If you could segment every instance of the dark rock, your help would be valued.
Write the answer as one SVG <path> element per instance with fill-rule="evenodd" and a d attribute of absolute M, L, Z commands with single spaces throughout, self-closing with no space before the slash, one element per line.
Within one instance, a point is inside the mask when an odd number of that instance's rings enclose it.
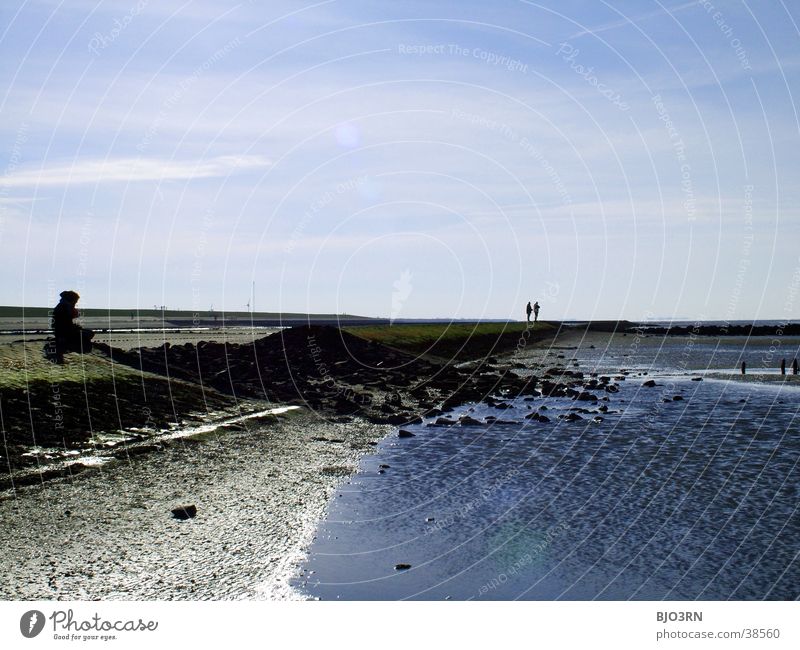
<path fill-rule="evenodd" d="M 647 380 L 641 385 L 644 387 L 654 387 L 657 385 L 655 381 L 653 380 Z"/>
<path fill-rule="evenodd" d="M 196 506 L 192 504 L 193 505 L 183 505 L 171 510 L 172 515 L 179 520 L 187 520 L 196 516 L 197 512 Z"/>
<path fill-rule="evenodd" d="M 463 426 L 468 425 L 466 426 L 473 425 L 479 425 L 484 423 L 470 416 L 462 416 L 459 420 L 459 424 Z"/>
<path fill-rule="evenodd" d="M 398 438 L 408 438 L 415 437 L 415 434 L 412 433 L 406 430 L 402 429 L 398 431 Z"/>
<path fill-rule="evenodd" d="M 576 400 L 583 401 L 592 401 L 594 402 L 598 400 L 597 396 L 589 392 L 584 391 L 579 393 L 575 398 Z"/>
<path fill-rule="evenodd" d="M 703 381 L 703 378 L 701 377 L 694 377 L 690 380 L 693 381 L 698 382 Z"/>
<path fill-rule="evenodd" d="M 676 395 L 671 399 L 674 401 L 682 401 L 684 398 L 680 395 Z"/>
<path fill-rule="evenodd" d="M 397 563 L 394 568 L 398 571 L 402 571 L 407 570 L 411 568 L 411 565 L 406 563 Z"/>

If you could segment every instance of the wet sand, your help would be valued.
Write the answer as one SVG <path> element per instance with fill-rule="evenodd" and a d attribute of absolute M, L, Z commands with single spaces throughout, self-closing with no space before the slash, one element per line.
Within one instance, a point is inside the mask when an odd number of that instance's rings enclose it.
<path fill-rule="evenodd" d="M 390 428 L 357 420 L 344 424 L 331 423 L 303 409 L 278 417 L 274 423 L 251 425 L 180 440 L 163 451 L 90 469 L 71 479 L 61 479 L 5 493 L 0 498 L 0 564 L 4 577 L 0 587 L 1 599 L 283 599 L 299 597 L 287 584 L 311 539 L 330 493 L 355 470 L 359 459 Z M 175 519 L 170 512 L 174 507 L 196 504 L 197 516 L 184 522 Z"/>

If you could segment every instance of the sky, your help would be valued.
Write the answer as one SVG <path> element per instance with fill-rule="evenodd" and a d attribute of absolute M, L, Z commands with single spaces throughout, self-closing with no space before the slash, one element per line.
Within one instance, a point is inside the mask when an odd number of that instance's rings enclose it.
<path fill-rule="evenodd" d="M 539 301 L 544 319 L 800 319 L 800 46 L 800 5 L 785 0 L 457 1 L 352 2 L 89 0 L 8 0 L 0 6 L 0 305 L 52 306 L 63 288 L 78 290 L 82 307 L 242 311 L 251 300 L 257 311 L 340 313 L 397 318 L 523 318 L 526 301 Z"/>

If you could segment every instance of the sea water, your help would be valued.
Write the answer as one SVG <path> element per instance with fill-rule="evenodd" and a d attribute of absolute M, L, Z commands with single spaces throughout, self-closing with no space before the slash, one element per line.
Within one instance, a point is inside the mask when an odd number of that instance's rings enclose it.
<path fill-rule="evenodd" d="M 586 372 L 629 373 L 608 402 L 588 403 L 556 398 L 506 399 L 507 409 L 470 404 L 449 415 L 454 419 L 466 412 L 483 425 L 430 426 L 430 421 L 407 428 L 415 438 L 387 437 L 374 454 L 364 459 L 356 476 L 338 490 L 319 529 L 297 585 L 312 598 L 333 599 L 794 599 L 800 597 L 800 520 L 798 490 L 800 447 L 800 382 L 732 381 L 742 360 L 754 371 L 774 373 L 779 360 L 767 340 L 640 337 L 628 336 L 574 350 L 552 350 L 549 359 Z M 578 406 L 590 410 L 573 423 L 557 418 Z M 782 341 L 780 355 L 797 354 L 797 339 Z M 544 405 L 549 424 L 524 418 Z M 642 386 L 653 378 L 657 387 Z"/>

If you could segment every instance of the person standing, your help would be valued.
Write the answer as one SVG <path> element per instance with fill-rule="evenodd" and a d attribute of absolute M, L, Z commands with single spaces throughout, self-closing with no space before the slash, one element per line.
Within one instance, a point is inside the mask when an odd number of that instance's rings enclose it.
<path fill-rule="evenodd" d="M 527 322 L 530 323 L 531 318 L 531 314 L 533 310 L 532 306 L 530 301 L 528 301 L 526 308 Z"/>
<path fill-rule="evenodd" d="M 534 322 L 537 322 L 540 308 L 538 301 L 534 303 L 533 308 L 534 318 Z"/>

